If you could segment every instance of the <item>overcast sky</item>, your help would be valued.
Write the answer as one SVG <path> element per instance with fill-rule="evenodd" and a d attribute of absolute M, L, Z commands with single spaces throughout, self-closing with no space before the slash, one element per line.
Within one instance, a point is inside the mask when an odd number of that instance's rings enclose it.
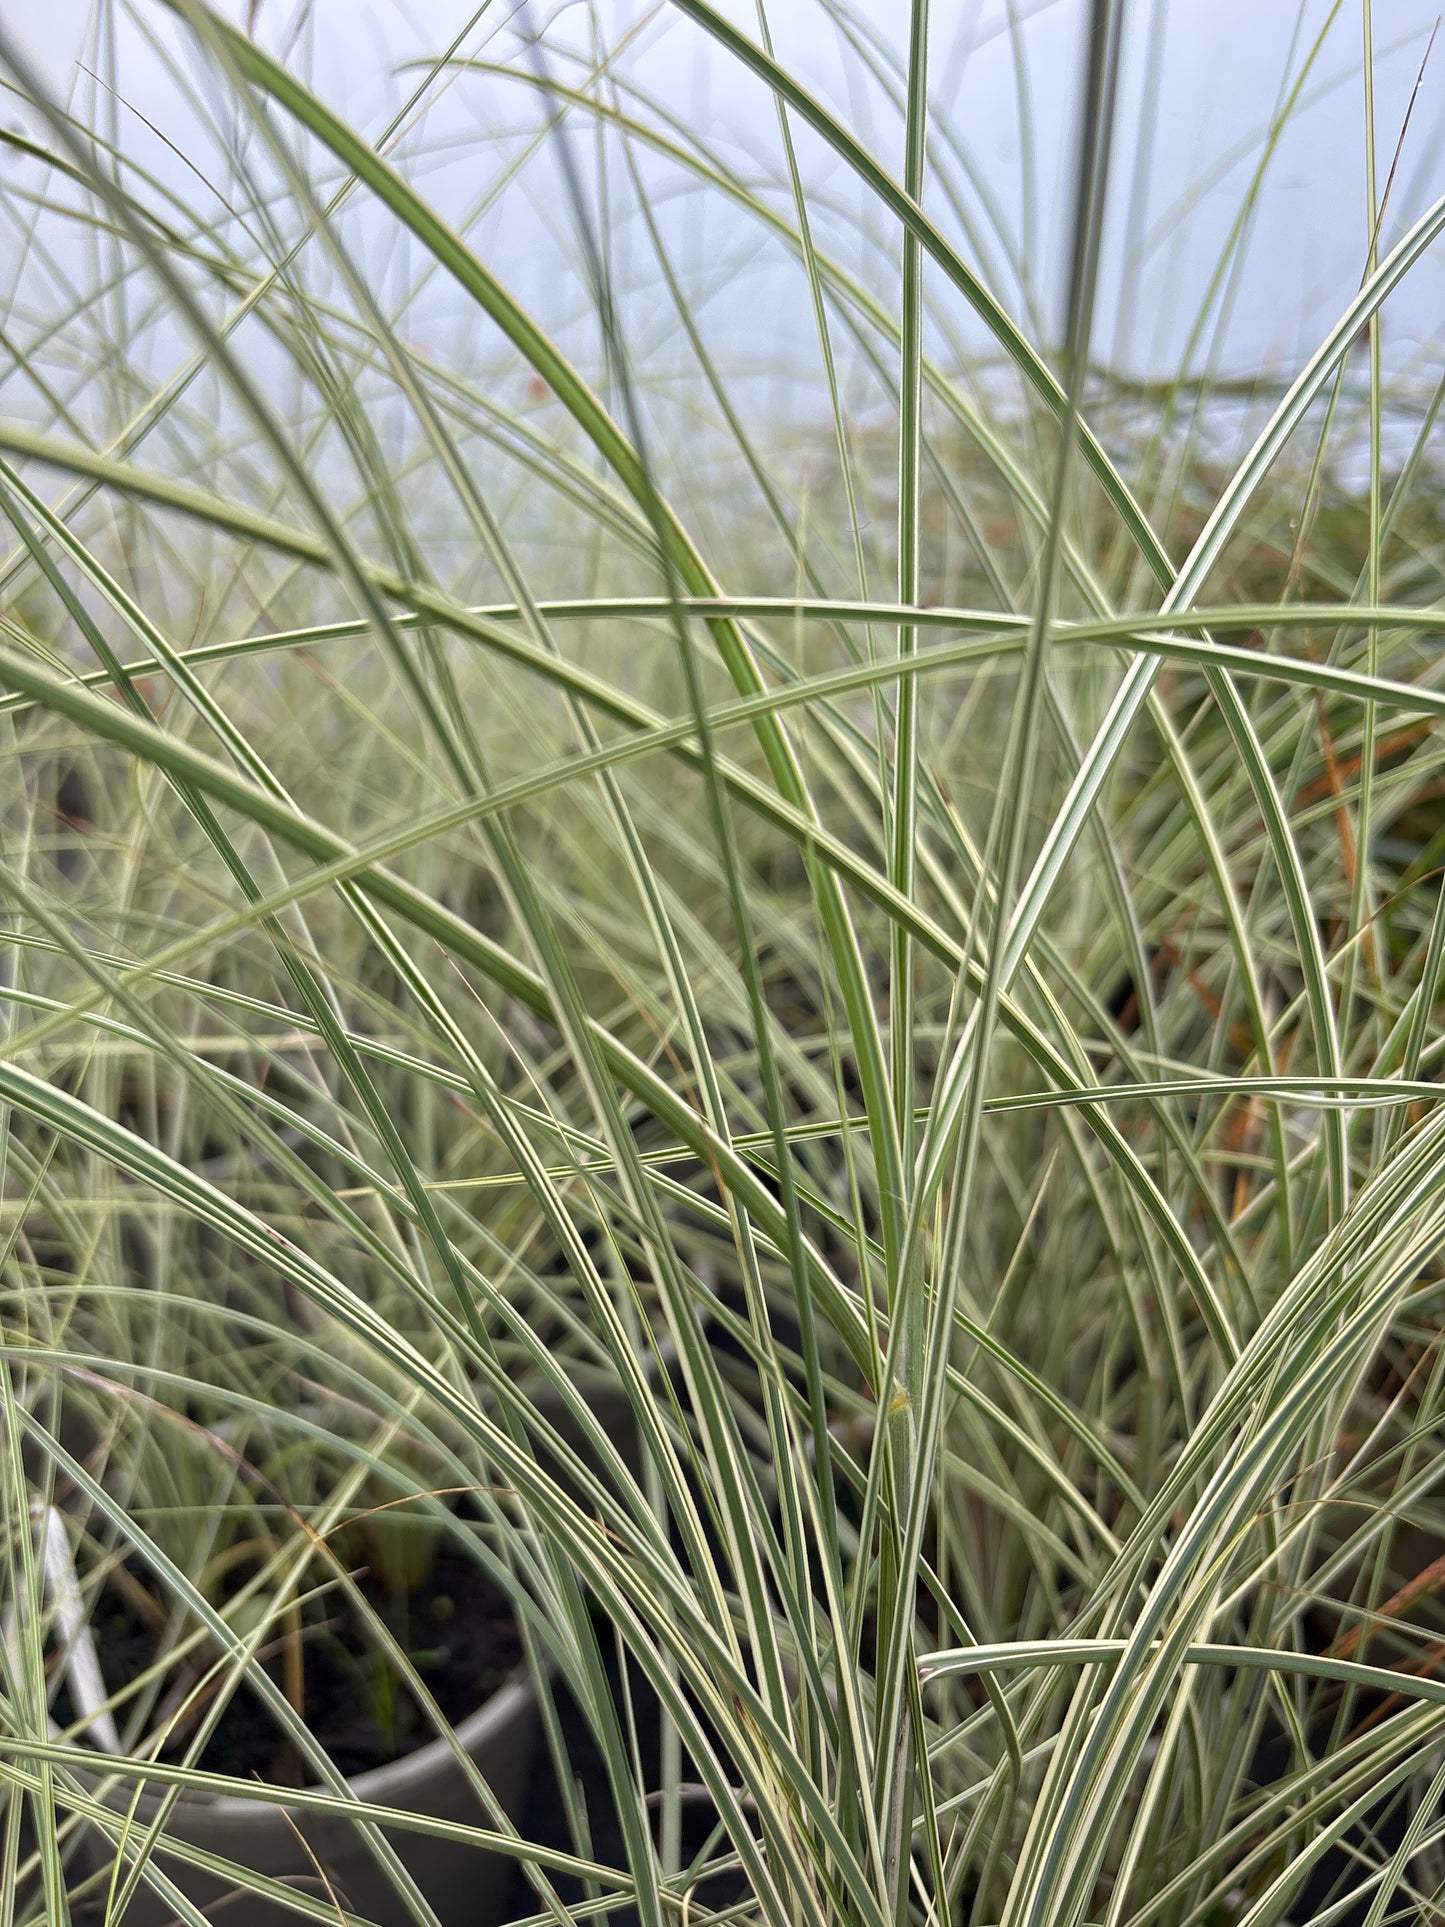
<path fill-rule="evenodd" d="M 1096 347 L 1134 374 L 1171 373 L 1184 355 L 1239 375 L 1293 369 L 1359 284 L 1367 248 L 1360 0 L 1131 0 L 1107 267 Z M 1028 256 L 1038 311 L 1053 318 L 1063 265 L 1068 141 L 1077 82 L 1083 0 L 933 0 L 932 76 L 935 110 L 959 133 L 975 183 L 963 193 L 1010 308 L 1023 311 L 1027 294 L 1000 264 L 1007 246 Z M 630 44 L 623 66 L 692 123 L 705 125 L 741 169 L 777 176 L 781 163 L 777 121 L 769 98 L 681 16 L 648 0 L 602 0 L 598 10 L 607 43 L 617 45 L 645 13 L 654 16 Z M 406 59 L 443 48 L 474 8 L 448 0 L 315 0 L 311 30 L 296 43 L 317 87 L 375 132 L 407 83 L 397 76 Z M 895 168 L 900 128 L 880 90 L 868 84 L 819 0 L 769 0 L 768 18 L 778 51 Z M 1380 182 L 1387 176 L 1440 0 L 1375 0 L 1377 150 Z M 1386 244 L 1445 190 L 1445 35 L 1425 71 L 1383 227 Z M 1438 249 L 1391 302 L 1383 330 L 1392 365 L 1428 374 L 1445 315 L 1445 250 Z M 90 0 L 0 0 L 0 18 L 63 93 L 84 40 Z M 1217 327 L 1190 341 L 1280 104 L 1298 84 L 1301 96 L 1268 163 L 1242 267 L 1212 308 Z M 530 298 L 545 301 L 552 271 L 535 191 L 497 215 L 492 238 Z M 184 135 L 157 64 L 133 34 L 122 50 L 127 95 L 167 132 Z M 747 315 L 770 330 L 792 313 L 801 291 L 779 268 L 736 268 L 751 275 Z M 471 80 L 439 109 L 441 131 L 463 133 L 487 114 L 520 113 L 515 87 L 503 106 Z M 844 208 L 862 203 L 838 162 L 802 135 L 799 150 L 810 181 Z M 904 0 L 865 0 L 854 9 L 897 49 L 907 26 Z M 273 44 L 288 32 L 296 1 L 261 0 L 258 30 Z M 516 0 L 499 0 L 487 13 L 491 57 L 517 46 L 503 25 Z M 722 232 L 710 207 L 709 249 L 743 262 L 750 244 Z M 755 36 L 757 0 L 731 0 L 729 15 Z M 551 12 L 560 35 L 583 33 L 582 8 Z M 137 0 L 146 17 L 165 17 L 152 0 Z"/>

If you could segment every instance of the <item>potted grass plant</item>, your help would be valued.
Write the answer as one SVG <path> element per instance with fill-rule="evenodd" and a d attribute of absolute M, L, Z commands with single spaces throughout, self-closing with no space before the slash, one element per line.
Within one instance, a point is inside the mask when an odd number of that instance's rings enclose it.
<path fill-rule="evenodd" d="M 423 1291 L 367 1227 L 333 1173 L 356 1155 L 295 1108 L 281 1146 L 255 1141 L 249 1086 L 228 1067 L 246 1058 L 235 1034 L 216 1038 L 223 1074 L 175 1084 L 137 1049 L 141 1034 L 126 1024 L 103 1061 L 61 1071 L 50 1092 L 79 1132 L 39 1170 L 24 1228 L 27 1342 L 13 1419 L 64 1586 L 24 1577 L 36 1558 L 19 1500 L 7 1552 L 12 1599 L 34 1596 L 36 1716 L 43 1739 L 72 1734 L 88 1748 L 68 1773 L 66 1853 L 91 1870 L 76 1901 L 145 1922 L 222 1902 L 235 1920 L 278 1920 L 292 1901 L 397 1921 L 428 1905 L 443 1919 L 483 1919 L 501 1909 L 509 1863 L 486 1848 L 510 1845 L 554 1659 L 502 1446 L 574 1513 L 632 1480 L 638 1428 L 623 1378 L 587 1328 L 572 1284 L 539 1258 L 535 1215 L 489 1212 L 478 1243 L 455 1232 L 446 1252 L 477 1296 L 464 1318 L 443 1295 Z M 645 1297 L 625 1271 L 631 1375 L 650 1402 L 667 1349 L 652 1336 Z M 234 956 L 222 984 L 207 973 L 174 984 L 197 1011 L 242 1001 L 275 1023 L 278 1007 L 241 990 L 247 966 Z M 271 1217 L 277 1158 L 324 1208 L 313 1223 Z M 54 913 L 32 995 L 78 946 Z M 395 1841 L 366 1815 L 415 1816 Z M 337 1224 L 361 1234 L 338 1263 Z M 505 1248 L 501 1278 L 481 1269 Z"/>
<path fill-rule="evenodd" d="M 1436 1913 L 1445 1798 L 1438 1569 L 1442 1275 L 1440 664 L 1445 545 L 1436 348 L 1392 365 L 1380 321 L 1439 251 L 1445 206 L 1380 147 L 1386 65 L 1370 10 L 1344 55 L 1338 9 L 1289 40 L 1220 243 L 1189 194 L 1156 219 L 1152 167 L 1172 106 L 1168 7 L 1016 13 L 993 40 L 938 8 L 739 13 L 677 0 L 662 14 L 750 105 L 741 131 L 682 101 L 648 16 L 426 22 L 376 98 L 348 35 L 162 0 L 104 17 L 70 105 L 43 98 L 18 46 L 3 51 L 28 108 L 4 191 L 24 242 L 6 310 L 4 731 L 3 1378 L 5 1533 L 0 1872 L 25 1918 L 468 1922 L 487 1918 L 784 1927 L 1374 1927 Z M 1213 380 L 1281 153 L 1316 106 L 1364 150 L 1355 249 L 1315 337 L 1280 379 Z M 426 1682 L 443 1629 L 401 1613 L 454 1551 L 505 1597 L 529 1669 L 472 1713 L 444 1709 Z M 345 1614 L 372 1724 L 436 1737 L 364 1772 L 307 1726 L 308 1684 Z M 1209 260 L 1177 368 L 1141 381 L 1126 365 L 1170 225 Z M 291 1752 L 248 1783 L 204 1754 L 228 1707 L 259 1706 Z M 479 1750 L 508 1694 L 536 1703 L 538 1798 L 510 1805 L 524 1742 Z M 1031 36 L 1058 22 L 1073 113 L 1033 112 Z M 1001 198 L 971 116 L 1017 99 L 1018 177 Z M 1420 34 L 1391 126 L 1411 160 L 1432 72 Z M 116 118 L 140 76 L 154 148 Z M 151 1621 L 143 1664 L 114 1665 L 135 1614 Z"/>
<path fill-rule="evenodd" d="M 87 1141 L 50 1156 L 30 1197 L 24 1235 L 29 1371 L 53 1368 L 27 1450 L 59 1546 L 76 1539 L 66 1600 L 89 1626 L 86 1671 L 52 1589 L 41 1587 L 41 1733 L 76 1735 L 92 1752 L 70 1781 L 66 1852 L 91 1869 L 76 1902 L 143 1921 L 221 1902 L 236 1920 L 283 1918 L 290 1899 L 330 1909 L 338 1895 L 370 1919 L 407 1919 L 418 1905 L 470 1922 L 501 1908 L 510 1863 L 486 1852 L 489 1836 L 508 1834 L 525 1785 L 553 1654 L 526 1618 L 539 1607 L 517 1574 L 515 1492 L 480 1440 L 510 1425 L 531 1469 L 578 1505 L 630 1478 L 638 1448 L 632 1406 L 535 1209 L 498 1208 L 476 1149 L 446 1253 L 477 1297 L 464 1318 L 443 1295 L 424 1292 L 357 1210 L 355 1147 L 317 1125 L 327 1101 L 254 1114 L 255 1093 L 293 1080 L 296 1059 L 226 1028 L 212 1032 L 217 1075 L 174 1081 L 139 1049 L 144 1031 L 118 1024 L 100 1063 L 61 1064 L 53 1092 Z M 238 1006 L 258 1014 L 273 1041 L 286 1016 L 261 968 L 235 951 L 171 985 L 201 1031 Z M 64 922 L 75 871 L 96 859 L 82 847 L 76 865 L 43 862 L 61 896 L 36 907 L 49 934 L 26 993 L 53 1009 L 56 972 L 84 955 Z M 667 1346 L 651 1332 L 648 1297 L 618 1259 L 631 1373 L 651 1401 Z M 273 1217 L 278 1160 L 318 1205 L 314 1221 Z M 365 1827 L 366 1812 L 415 1815 L 398 1840 Z M 24 1597 L 25 1547 L 11 1539 L 12 1597 Z M 288 1792 L 287 1804 L 247 1796 L 248 1781 Z M 591 1265 L 584 1227 L 567 1219 L 570 1244 Z M 334 1238 L 343 1224 L 354 1241 L 338 1262 Z"/>
<path fill-rule="evenodd" d="M 459 1844 L 468 1822 L 505 1830 L 521 1796 L 536 1731 L 536 1703 L 517 1622 L 468 1483 L 436 1498 L 419 1486 L 418 1457 L 429 1458 L 432 1479 L 446 1452 L 380 1446 L 375 1430 L 340 1457 L 338 1424 L 298 1409 L 289 1422 L 276 1404 L 208 1426 L 137 1390 L 135 1379 L 106 1382 L 97 1361 L 66 1424 L 96 1434 L 103 1423 L 86 1389 L 120 1418 L 56 1486 L 66 1497 L 44 1514 L 66 1577 L 46 1590 L 55 1608 L 50 1720 L 99 1748 L 82 1788 L 110 1806 L 109 1830 L 92 1833 L 88 1857 L 108 1874 L 91 1904 L 119 1906 L 126 1885 L 100 1841 L 167 1825 L 154 1883 L 139 1878 L 124 1910 L 136 1920 L 173 1918 L 179 1897 L 259 1922 L 284 1918 L 287 1895 L 338 1897 L 374 1920 L 406 1917 L 398 1892 L 424 1895 L 446 1917 L 484 1913 L 505 1888 L 505 1866 Z M 443 1825 L 377 1854 L 346 1813 L 355 1804 L 417 1812 Z M 299 1810 L 224 1794 L 249 1782 L 298 1790 Z M 157 1763 L 160 1780 L 103 1778 L 110 1759 Z M 271 1881 L 273 1897 L 239 1894 L 227 1865 Z M 172 1859 L 172 1842 L 198 1850 L 201 1862 Z M 332 1811 L 307 1810 L 307 1798 L 327 1800 Z"/>
<path fill-rule="evenodd" d="M 222 1903 L 236 1919 L 260 1923 L 342 1903 L 370 1920 L 407 1920 L 420 1905 L 447 1921 L 495 1918 L 508 1891 L 507 1862 L 485 1852 L 489 1837 L 513 1844 L 550 1659 L 525 1637 L 536 1607 L 519 1578 L 514 1493 L 496 1467 L 478 1458 L 468 1418 L 497 1433 L 499 1419 L 458 1398 L 442 1416 L 419 1396 L 423 1358 L 408 1375 L 383 1355 L 368 1358 L 341 1327 L 281 1330 L 235 1303 L 203 1310 L 152 1285 L 141 1310 L 166 1325 L 166 1342 L 138 1358 L 109 1319 L 136 1311 L 121 1291 L 80 1294 L 59 1375 L 31 1376 L 25 1441 L 35 1474 L 34 1540 L 8 1543 L 12 1574 L 37 1563 L 40 1703 L 49 1734 L 85 1741 L 91 1760 L 66 1776 L 73 1847 L 93 1871 L 75 1884 L 75 1902 L 147 1922 Z M 629 1476 L 626 1400 L 608 1399 L 594 1367 L 581 1383 L 520 1392 L 532 1437 L 514 1445 L 534 1479 L 574 1511 Z M 26 1660 L 11 1622 L 6 1654 L 18 1675 Z M 365 1822 L 373 1813 L 404 1829 L 396 1842 Z"/>

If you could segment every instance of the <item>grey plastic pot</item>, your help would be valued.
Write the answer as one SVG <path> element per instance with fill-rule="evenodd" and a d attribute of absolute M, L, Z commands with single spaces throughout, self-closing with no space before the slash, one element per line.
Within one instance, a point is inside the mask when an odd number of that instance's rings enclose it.
<path fill-rule="evenodd" d="M 166 1824 L 166 1837 L 191 1844 L 327 1902 L 331 1893 L 350 1911 L 388 1927 L 412 1927 L 414 1917 L 349 1818 L 223 1796 L 214 1799 L 189 1791 L 177 1802 Z M 460 1841 L 394 1828 L 387 1837 L 444 1927 L 497 1927 L 510 1886 L 513 1861 Z M 456 1728 L 456 1738 L 481 1771 L 504 1812 L 520 1817 L 537 1731 L 537 1703 L 530 1679 L 516 1676 Z M 400 1760 L 357 1776 L 350 1784 L 358 1800 L 464 1824 L 492 1825 L 447 1741 L 438 1738 Z M 285 1906 L 237 1890 L 163 1853 L 157 1861 L 181 1892 L 227 1927 L 294 1927 L 298 1916 Z M 149 1886 L 137 1892 L 124 1917 L 125 1927 L 165 1927 L 177 1917 Z M 156 1816 L 160 1796 L 145 1793 L 137 1805 L 136 1826 L 143 1827 Z M 110 1865 L 110 1853 L 96 1841 L 91 1866 Z M 97 1919 L 106 1904 L 103 1886 L 93 1900 Z M 111 1796 L 116 1806 L 129 1804 L 128 1788 Z"/>
<path fill-rule="evenodd" d="M 413 1927 L 414 1917 L 349 1819 L 233 1797 L 186 1792 L 174 1806 L 164 1833 L 327 1901 L 329 1888 L 348 1910 L 387 1927 Z M 465 1843 L 395 1828 L 387 1837 L 444 1927 L 498 1927 L 511 1883 L 513 1861 Z M 456 1738 L 479 1768 L 504 1812 L 521 1818 L 540 1721 L 532 1680 L 519 1674 L 456 1728 Z M 349 1783 L 361 1801 L 479 1826 L 491 1824 L 447 1741 L 437 1739 L 397 1761 L 358 1776 Z M 214 1909 L 218 1927 L 294 1927 L 298 1916 L 288 1908 L 223 1884 L 163 1853 L 157 1863 L 197 1907 Z M 589 1405 L 635 1472 L 639 1451 L 632 1411 L 620 1389 L 600 1377 L 586 1386 Z M 148 1886 L 138 1890 L 124 1915 L 124 1927 L 170 1927 L 176 1915 Z M 568 1444 L 588 1461 L 594 1457 L 556 1396 L 547 1392 L 536 1401 Z M 160 1796 L 147 1794 L 137 1805 L 135 1825 L 143 1830 L 157 1814 Z M 88 1863 L 92 1871 L 112 1864 L 109 1847 L 93 1835 Z M 94 1896 L 94 1918 L 103 1914 L 108 1880 Z M 131 1797 L 128 1783 L 110 1797 L 122 1811 Z"/>

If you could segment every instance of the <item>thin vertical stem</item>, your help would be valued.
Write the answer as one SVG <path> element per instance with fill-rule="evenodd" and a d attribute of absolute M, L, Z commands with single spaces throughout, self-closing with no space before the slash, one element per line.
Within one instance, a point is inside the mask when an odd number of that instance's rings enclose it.
<path fill-rule="evenodd" d="M 907 609 L 919 598 L 921 555 L 923 251 L 916 233 L 908 227 L 903 234 L 897 560 L 898 601 Z M 900 679 L 896 716 L 890 879 L 903 894 L 911 896 L 915 883 L 918 731 L 917 682 L 912 676 Z M 911 1164 L 914 1139 L 914 959 L 911 938 L 900 928 L 894 928 L 890 996 L 890 1064 L 895 1115 L 905 1173 Z M 916 205 L 922 202 L 926 169 L 928 0 L 912 0 L 905 121 L 904 191 Z M 917 648 L 917 627 L 905 622 L 898 629 L 899 659 L 911 657 Z"/>

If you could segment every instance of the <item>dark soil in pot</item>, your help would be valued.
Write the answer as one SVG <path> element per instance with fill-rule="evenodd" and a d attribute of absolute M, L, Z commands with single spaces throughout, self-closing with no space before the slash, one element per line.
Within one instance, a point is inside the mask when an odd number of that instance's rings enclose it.
<path fill-rule="evenodd" d="M 1289 1918 L 1303 1927 L 1327 1920 L 1331 1927 L 1364 1927 L 1376 1890 L 1365 1886 L 1370 1872 L 1397 1851 L 1405 1836 L 1411 1816 L 1410 1788 L 1402 1786 L 1381 1794 L 1338 1842 L 1326 1850 L 1309 1870 L 1288 1908 Z M 1378 1691 L 1356 1689 L 1345 1695 L 1335 1688 L 1321 1694 L 1305 1736 L 1313 1759 L 1326 1760 L 1349 1738 L 1403 1708 L 1405 1701 Z M 1252 1761 L 1250 1777 L 1255 1786 L 1266 1790 L 1298 1771 L 1294 1737 L 1272 1714 Z M 1330 1653 L 1340 1628 L 1332 1612 L 1316 1610 L 1304 1616 L 1304 1645 L 1315 1654 Z M 1385 1918 L 1399 1922 L 1408 1916 L 1408 1886 L 1401 1886 Z M 1367 1662 L 1388 1666 L 1392 1661 L 1386 1640 L 1363 1655 Z"/>
<path fill-rule="evenodd" d="M 619 1867 L 627 1865 L 625 1841 L 602 1755 L 576 1702 L 559 1681 L 555 1689 L 558 1714 L 576 1786 L 585 1808 L 589 1833 L 588 1853 L 598 1862 Z M 517 1821 L 524 1838 L 562 1852 L 575 1851 L 566 1811 L 546 1747 L 537 1746 L 524 1805 Z M 629 1668 L 628 1692 L 632 1727 L 649 1787 L 659 1786 L 660 1704 L 636 1666 Z M 686 1866 L 708 1841 L 718 1821 L 714 1806 L 704 1797 L 685 1802 L 682 1819 L 682 1863 Z M 741 1902 L 748 1890 L 741 1874 L 730 1874 L 701 1881 L 692 1893 L 691 1908 L 701 1912 Z M 502 1919 L 514 1922 L 537 1915 L 538 1897 L 519 1867 L 513 1868 Z M 613 1641 L 604 1634 L 607 1673 L 614 1700 L 622 1705 L 622 1684 Z M 558 1873 L 552 1881 L 564 1905 L 583 1901 L 582 1884 Z M 633 1905 L 610 1906 L 606 1916 L 610 1927 L 637 1927 L 639 1915 Z M 695 1783 L 696 1769 L 684 1758 L 682 1779 Z M 650 1807 L 654 1835 L 661 1815 L 656 1800 Z"/>
<path fill-rule="evenodd" d="M 362 1573 L 357 1587 L 392 1632 L 448 1721 L 456 1726 L 490 1698 L 522 1659 L 521 1643 L 509 1603 L 464 1551 L 443 1545 L 429 1576 L 405 1595 L 392 1597 L 373 1575 Z M 310 1731 L 348 1779 L 402 1757 L 436 1737 L 433 1725 L 397 1673 L 390 1655 L 376 1647 L 346 1599 L 334 1590 L 301 1607 L 303 1714 Z M 245 1685 L 235 1690 L 197 1764 L 205 1771 L 299 1787 L 315 1777 Z M 124 1589 L 112 1580 L 99 1600 L 93 1623 L 102 1671 L 113 1692 L 138 1677 L 156 1658 L 156 1630 L 143 1613 L 140 1598 L 155 1596 L 134 1569 Z M 289 1663 L 284 1641 L 262 1649 L 265 1670 L 284 1691 Z M 193 1726 L 179 1726 L 165 1757 L 182 1753 Z M 74 1716 L 63 1686 L 54 1709 L 62 1725 Z"/>
<path fill-rule="evenodd" d="M 1370 1870 L 1398 1849 L 1410 1820 L 1406 1790 L 1398 1789 L 1381 1797 L 1336 1845 L 1331 1846 L 1314 1863 L 1291 1901 L 1287 1918 L 1303 1927 L 1328 1920 L 1330 1927 L 1364 1927 L 1376 1889 L 1361 1892 Z M 1291 1738 L 1278 1728 L 1271 1731 L 1255 1755 L 1250 1778 L 1263 1789 L 1289 1776 L 1292 1757 Z M 1330 1736 L 1324 1722 L 1309 1737 L 1325 1754 Z M 1397 1922 L 1407 1917 L 1401 1910 L 1406 1892 L 1397 1890 L 1394 1905 L 1386 1917 Z M 1379 1700 L 1362 1699 L 1362 1718 L 1379 1708 Z"/>

